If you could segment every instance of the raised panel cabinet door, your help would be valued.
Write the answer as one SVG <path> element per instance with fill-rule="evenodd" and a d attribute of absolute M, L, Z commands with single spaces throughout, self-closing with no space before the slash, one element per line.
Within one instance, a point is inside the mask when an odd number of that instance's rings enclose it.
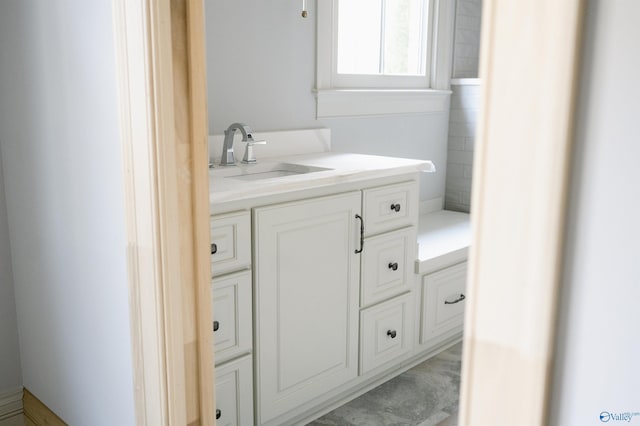
<path fill-rule="evenodd" d="M 252 309 L 251 286 L 251 271 L 242 272 L 228 275 L 221 278 L 212 279 L 213 319 L 212 330 L 214 336 L 215 350 L 215 364 L 218 365 L 242 354 L 250 352 L 252 347 Z"/>
<path fill-rule="evenodd" d="M 361 341 L 360 356 L 360 373 L 365 374 L 392 361 L 408 356 L 413 348 L 414 301 L 413 294 L 409 293 L 379 304 L 361 311 L 361 332 L 360 337 Z"/>
<path fill-rule="evenodd" d="M 418 183 L 414 181 L 408 182 L 370 189 L 363 190 L 363 205 L 365 224 L 365 232 L 366 236 L 370 236 L 407 226 L 417 225 L 419 209 Z"/>
<path fill-rule="evenodd" d="M 251 242 L 250 213 L 246 211 L 214 216 L 210 218 L 211 249 L 211 260 L 212 276 L 216 277 L 226 273 L 238 270 L 249 266 L 251 261 Z"/>
<path fill-rule="evenodd" d="M 466 297 L 465 293 L 467 269 L 467 262 L 464 262 L 424 276 L 422 287 L 422 319 L 420 343 L 422 345 L 441 340 L 461 332 L 463 328 L 465 303 Z"/>
<path fill-rule="evenodd" d="M 253 407 L 253 388 L 252 379 L 253 373 L 251 356 L 250 355 L 231 361 L 215 369 L 216 380 L 215 387 L 215 393 L 216 401 L 215 406 L 216 426 L 250 426 L 254 424 Z"/>
<path fill-rule="evenodd" d="M 366 307 L 408 291 L 414 287 L 415 279 L 413 266 L 416 258 L 416 230 L 414 226 L 400 230 L 365 239 L 365 249 L 362 254 L 361 265 L 361 307 Z"/>
<path fill-rule="evenodd" d="M 254 286 L 256 317 L 256 345 L 254 349 L 256 358 L 257 411 L 260 424 L 267 422 L 357 377 L 358 369 L 358 309 L 359 265 L 360 223 L 356 216 L 360 214 L 361 197 L 359 191 L 345 194 L 299 201 L 254 209 L 254 235 L 255 265 Z"/>

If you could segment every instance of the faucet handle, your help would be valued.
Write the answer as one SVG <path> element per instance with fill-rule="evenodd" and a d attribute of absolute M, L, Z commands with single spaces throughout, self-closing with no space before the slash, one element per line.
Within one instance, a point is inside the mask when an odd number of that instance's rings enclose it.
<path fill-rule="evenodd" d="M 247 145 L 242 162 L 246 164 L 255 164 L 257 161 L 254 153 L 253 146 L 256 145 L 266 145 L 268 141 L 264 140 L 253 140 L 253 138 L 249 138 L 246 142 Z"/>

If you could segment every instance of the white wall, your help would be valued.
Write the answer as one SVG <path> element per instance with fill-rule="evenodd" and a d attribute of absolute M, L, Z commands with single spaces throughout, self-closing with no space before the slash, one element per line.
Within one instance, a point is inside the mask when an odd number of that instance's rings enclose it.
<path fill-rule="evenodd" d="M 640 248 L 640 166 L 640 138 L 638 134 L 640 88 L 637 71 L 640 67 L 639 28 L 640 4 L 637 0 L 589 0 L 588 4 L 575 143 L 574 166 L 570 195 L 564 280 L 560 306 L 560 327 L 557 341 L 560 352 L 555 369 L 550 421 L 551 425 L 576 426 L 605 424 L 598 419 L 601 412 L 615 413 L 638 412 L 631 422 L 609 420 L 608 424 L 640 424 L 640 339 Z"/>
<path fill-rule="evenodd" d="M 4 189 L 4 182 L 0 160 L 0 395 L 6 392 L 13 391 L 22 387 L 22 379 L 19 352 L 19 345 L 15 303 L 13 275 L 11 267 L 11 256 Z"/>
<path fill-rule="evenodd" d="M 126 249 L 120 143 L 119 139 L 111 1 L 89 2 L 83 0 L 5 0 L 0 3 L 0 135 L 5 185 L 24 385 L 70 425 L 129 425 L 134 423 L 132 368 L 126 264 Z"/>
<path fill-rule="evenodd" d="M 345 118 L 319 121 L 315 119 L 315 98 L 312 91 L 315 86 L 316 46 L 316 1 L 308 1 L 309 18 L 300 18 L 301 2 L 286 0 L 205 0 L 207 28 L 207 61 L 210 134 L 221 134 L 229 124 L 238 121 L 246 122 L 256 131 L 283 130 L 328 127 L 332 129 L 332 149 L 336 151 L 388 155 L 432 160 L 439 171 L 433 174 L 426 174 L 422 177 L 421 200 L 444 197 L 447 142 L 448 112 L 427 115 L 395 116 L 364 118 Z"/>

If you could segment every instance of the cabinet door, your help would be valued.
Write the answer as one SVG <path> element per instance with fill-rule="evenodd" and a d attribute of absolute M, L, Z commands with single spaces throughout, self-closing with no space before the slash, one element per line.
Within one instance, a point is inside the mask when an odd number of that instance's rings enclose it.
<path fill-rule="evenodd" d="M 215 404 L 216 426 L 246 426 L 253 425 L 253 406 L 252 363 L 251 356 L 246 356 L 215 368 L 216 381 L 215 386 L 215 394 L 216 402 Z"/>
<path fill-rule="evenodd" d="M 363 200 L 365 224 L 365 232 L 366 236 L 374 235 L 406 226 L 416 225 L 418 221 L 418 186 L 417 182 L 413 181 L 371 189 L 364 190 Z"/>
<path fill-rule="evenodd" d="M 361 311 L 361 328 L 360 373 L 364 374 L 390 362 L 408 356 L 413 347 L 414 300 L 413 294 L 409 293 L 379 304 Z"/>
<path fill-rule="evenodd" d="M 250 352 L 252 347 L 252 310 L 251 287 L 251 274 L 249 270 L 243 272 L 229 275 L 222 278 L 217 278 L 212 281 L 213 313 L 213 328 L 215 348 L 215 361 L 216 365 L 220 364 L 241 354 Z"/>
<path fill-rule="evenodd" d="M 358 366 L 358 311 L 359 255 L 355 253 L 359 246 L 359 222 L 355 215 L 360 213 L 361 198 L 359 191 L 340 195 L 301 201 L 254 209 L 254 239 L 255 260 L 254 291 L 256 303 L 256 344 L 254 348 L 256 359 L 257 410 L 260 423 L 266 422 L 356 377 Z"/>
<path fill-rule="evenodd" d="M 216 216 L 210 218 L 211 248 L 211 261 L 212 275 L 217 276 L 249 266 L 251 253 L 250 242 L 251 233 L 250 226 L 250 215 L 247 211 Z"/>
<path fill-rule="evenodd" d="M 465 289 L 467 269 L 467 261 L 430 274 L 425 275 L 423 279 L 422 310 L 422 325 L 420 343 L 422 345 L 433 343 L 447 338 L 463 331 L 465 300 Z"/>
<path fill-rule="evenodd" d="M 415 253 L 417 240 L 415 226 L 405 229 L 368 238 L 365 242 L 365 248 L 362 254 L 361 267 L 362 280 L 361 293 L 361 307 L 366 307 L 410 290 L 414 287 L 415 279 L 413 268 L 416 257 Z"/>

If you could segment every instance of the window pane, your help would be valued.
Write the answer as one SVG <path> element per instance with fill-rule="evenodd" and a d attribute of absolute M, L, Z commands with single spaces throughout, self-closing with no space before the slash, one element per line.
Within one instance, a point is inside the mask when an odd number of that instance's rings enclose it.
<path fill-rule="evenodd" d="M 426 49 L 423 42 L 423 21 L 424 13 L 422 0 L 386 0 L 384 4 L 384 37 L 383 74 L 419 75 L 424 73 L 426 54 Z"/>
<path fill-rule="evenodd" d="M 427 0 L 339 0 L 338 5 L 338 37 L 337 70 L 338 74 L 396 75 L 425 75 L 427 50 L 426 39 L 427 29 L 425 20 Z"/>
<path fill-rule="evenodd" d="M 379 74 L 381 62 L 381 34 L 382 0 L 340 0 L 338 10 L 338 47 L 337 70 L 339 74 Z"/>

